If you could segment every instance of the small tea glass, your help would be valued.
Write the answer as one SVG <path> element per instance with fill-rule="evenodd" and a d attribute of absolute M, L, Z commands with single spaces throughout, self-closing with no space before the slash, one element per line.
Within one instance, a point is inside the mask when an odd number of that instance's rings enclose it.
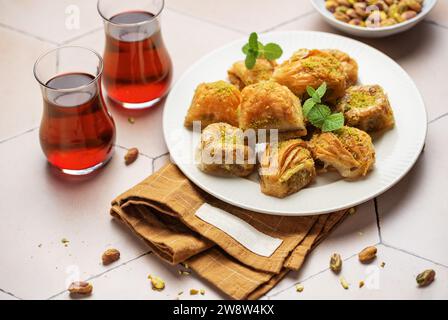
<path fill-rule="evenodd" d="M 126 109 L 145 109 L 154 106 L 166 95 L 169 90 L 172 78 L 172 63 L 163 41 L 161 33 L 160 16 L 164 7 L 164 0 L 99 0 L 97 5 L 99 14 L 103 17 L 106 40 L 104 55 L 104 74 L 102 82 L 109 101 Z"/>
<path fill-rule="evenodd" d="M 103 69 L 102 57 L 94 51 L 83 47 L 73 46 L 65 46 L 50 51 L 42 55 L 36 62 L 34 66 L 34 75 L 40 85 L 43 98 L 43 112 L 39 134 L 41 147 L 49 163 L 64 173 L 72 175 L 82 175 L 90 173 L 107 163 L 113 153 L 113 146 L 115 139 L 115 124 L 103 101 L 100 82 Z"/>

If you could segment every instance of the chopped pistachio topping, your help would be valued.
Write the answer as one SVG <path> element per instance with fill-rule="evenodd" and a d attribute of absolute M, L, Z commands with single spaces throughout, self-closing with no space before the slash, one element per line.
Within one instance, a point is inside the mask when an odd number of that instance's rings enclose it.
<path fill-rule="evenodd" d="M 149 275 L 148 278 L 149 279 L 151 280 L 152 288 L 154 290 L 160 291 L 164 289 L 165 287 L 165 283 L 160 277 Z"/>
<path fill-rule="evenodd" d="M 296 291 L 298 292 L 302 292 L 304 290 L 304 286 L 301 284 L 297 284 L 296 287 Z"/>
<path fill-rule="evenodd" d="M 340 277 L 340 280 L 339 278 L 342 287 L 346 290 L 349 289 L 349 285 L 345 279 L 344 277 Z"/>
<path fill-rule="evenodd" d="M 348 101 L 348 103 L 349 107 L 354 108 L 363 108 L 368 107 L 374 104 L 376 99 L 377 98 L 373 95 L 372 95 L 367 92 L 357 91 L 355 91 L 350 93 L 350 97 Z"/>
<path fill-rule="evenodd" d="M 332 56 L 328 54 L 329 55 L 310 56 L 302 60 L 301 62 L 304 67 L 316 72 L 321 73 L 325 73 L 329 72 L 332 75 L 336 77 L 342 76 L 342 70 L 340 62 Z"/>

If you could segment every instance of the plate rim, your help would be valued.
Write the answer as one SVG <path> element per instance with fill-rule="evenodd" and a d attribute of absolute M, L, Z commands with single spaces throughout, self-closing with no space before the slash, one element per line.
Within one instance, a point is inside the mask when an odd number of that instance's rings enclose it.
<path fill-rule="evenodd" d="M 304 212 L 291 213 L 290 211 L 280 211 L 274 212 L 269 210 L 255 209 L 252 207 L 236 203 L 225 197 L 212 191 L 193 176 L 189 174 L 187 170 L 184 171 L 181 165 L 177 165 L 171 154 L 170 144 L 168 142 L 165 123 L 166 123 L 167 113 L 165 107 L 171 99 L 171 90 L 167 96 L 164 107 L 162 121 L 163 132 L 164 140 L 170 154 L 170 158 L 178 167 L 181 171 L 193 184 L 209 194 L 220 200 L 237 207 L 255 212 L 272 215 L 283 216 L 304 216 L 325 214 L 342 210 L 367 202 L 385 192 L 394 186 L 405 177 L 414 166 L 421 154 L 426 140 L 428 128 L 428 112 L 423 98 L 416 84 L 409 74 L 395 61 L 390 57 L 381 51 L 367 44 L 355 39 L 327 32 L 300 30 L 291 30 L 287 31 L 274 31 L 263 33 L 259 33 L 259 37 L 281 35 L 296 34 L 294 35 L 307 34 L 338 38 L 350 41 L 357 45 L 362 46 L 374 51 L 397 66 L 400 71 L 409 81 L 418 96 L 419 103 L 423 106 L 424 122 L 424 134 L 419 142 L 415 155 L 411 160 L 408 167 L 404 170 L 390 183 L 379 189 L 375 192 L 370 193 L 361 199 L 348 203 L 342 206 Z M 211 51 L 200 58 L 184 71 L 180 77 L 175 82 L 171 88 L 173 89 L 197 67 L 204 60 L 218 52 L 246 40 L 246 37 L 241 37 Z"/>

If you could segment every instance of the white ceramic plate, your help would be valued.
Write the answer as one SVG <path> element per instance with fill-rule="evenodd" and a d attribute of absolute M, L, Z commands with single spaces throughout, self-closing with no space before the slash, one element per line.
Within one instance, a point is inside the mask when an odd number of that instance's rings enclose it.
<path fill-rule="evenodd" d="M 387 37 L 410 29 L 424 19 L 427 14 L 433 9 L 437 1 L 438 0 L 425 0 L 423 4 L 422 11 L 415 17 L 407 21 L 395 25 L 377 28 L 368 28 L 351 25 L 347 23 L 335 19 L 332 13 L 325 8 L 325 0 L 310 0 L 313 6 L 328 23 L 334 27 L 342 31 L 356 36 L 372 38 Z"/>
<path fill-rule="evenodd" d="M 281 60 L 285 59 L 299 48 L 335 48 L 343 50 L 355 58 L 359 65 L 359 81 L 363 84 L 380 84 L 388 94 L 396 118 L 396 127 L 374 141 L 376 152 L 376 163 L 374 169 L 363 179 L 353 182 L 346 181 L 334 175 L 317 176 L 317 181 L 308 187 L 283 199 L 279 199 L 264 195 L 260 190 L 259 184 L 254 181 L 236 177 L 226 178 L 203 174 L 194 164 L 194 150 L 199 140 L 199 136 L 184 128 L 183 122 L 196 87 L 200 82 L 209 82 L 227 78 L 226 70 L 233 62 L 243 59 L 241 48 L 247 39 L 235 41 L 205 56 L 192 66 L 176 83 L 167 98 L 164 111 L 163 124 L 165 140 L 173 160 L 190 180 L 205 191 L 224 201 L 237 206 L 259 212 L 280 215 L 305 215 L 326 213 L 360 204 L 386 191 L 404 176 L 414 164 L 420 153 L 424 144 L 427 127 L 426 113 L 424 103 L 414 83 L 404 70 L 391 59 L 376 49 L 355 40 L 327 33 L 290 31 L 259 35 L 262 43 L 275 42 L 282 46 L 284 53 Z"/>

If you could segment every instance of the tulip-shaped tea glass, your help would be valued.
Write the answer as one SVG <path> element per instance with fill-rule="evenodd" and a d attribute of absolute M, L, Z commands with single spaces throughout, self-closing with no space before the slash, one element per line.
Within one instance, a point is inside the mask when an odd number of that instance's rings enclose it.
<path fill-rule="evenodd" d="M 104 55 L 104 69 L 103 84 L 107 97 L 115 105 L 117 104 L 127 109 L 142 109 L 151 107 L 159 102 L 169 90 L 172 76 L 172 63 L 161 36 L 160 18 L 164 5 L 164 0 L 98 0 L 98 11 L 104 21 L 106 40 Z"/>
<path fill-rule="evenodd" d="M 55 49 L 43 55 L 36 61 L 34 68 L 34 74 L 41 87 L 44 109 L 40 129 L 40 143 L 49 163 L 66 174 L 79 175 L 87 174 L 102 166 L 111 158 L 115 139 L 115 127 L 113 119 L 107 110 L 102 98 L 100 81 L 103 68 L 102 57 L 90 49 L 74 46 L 68 46 Z"/>

